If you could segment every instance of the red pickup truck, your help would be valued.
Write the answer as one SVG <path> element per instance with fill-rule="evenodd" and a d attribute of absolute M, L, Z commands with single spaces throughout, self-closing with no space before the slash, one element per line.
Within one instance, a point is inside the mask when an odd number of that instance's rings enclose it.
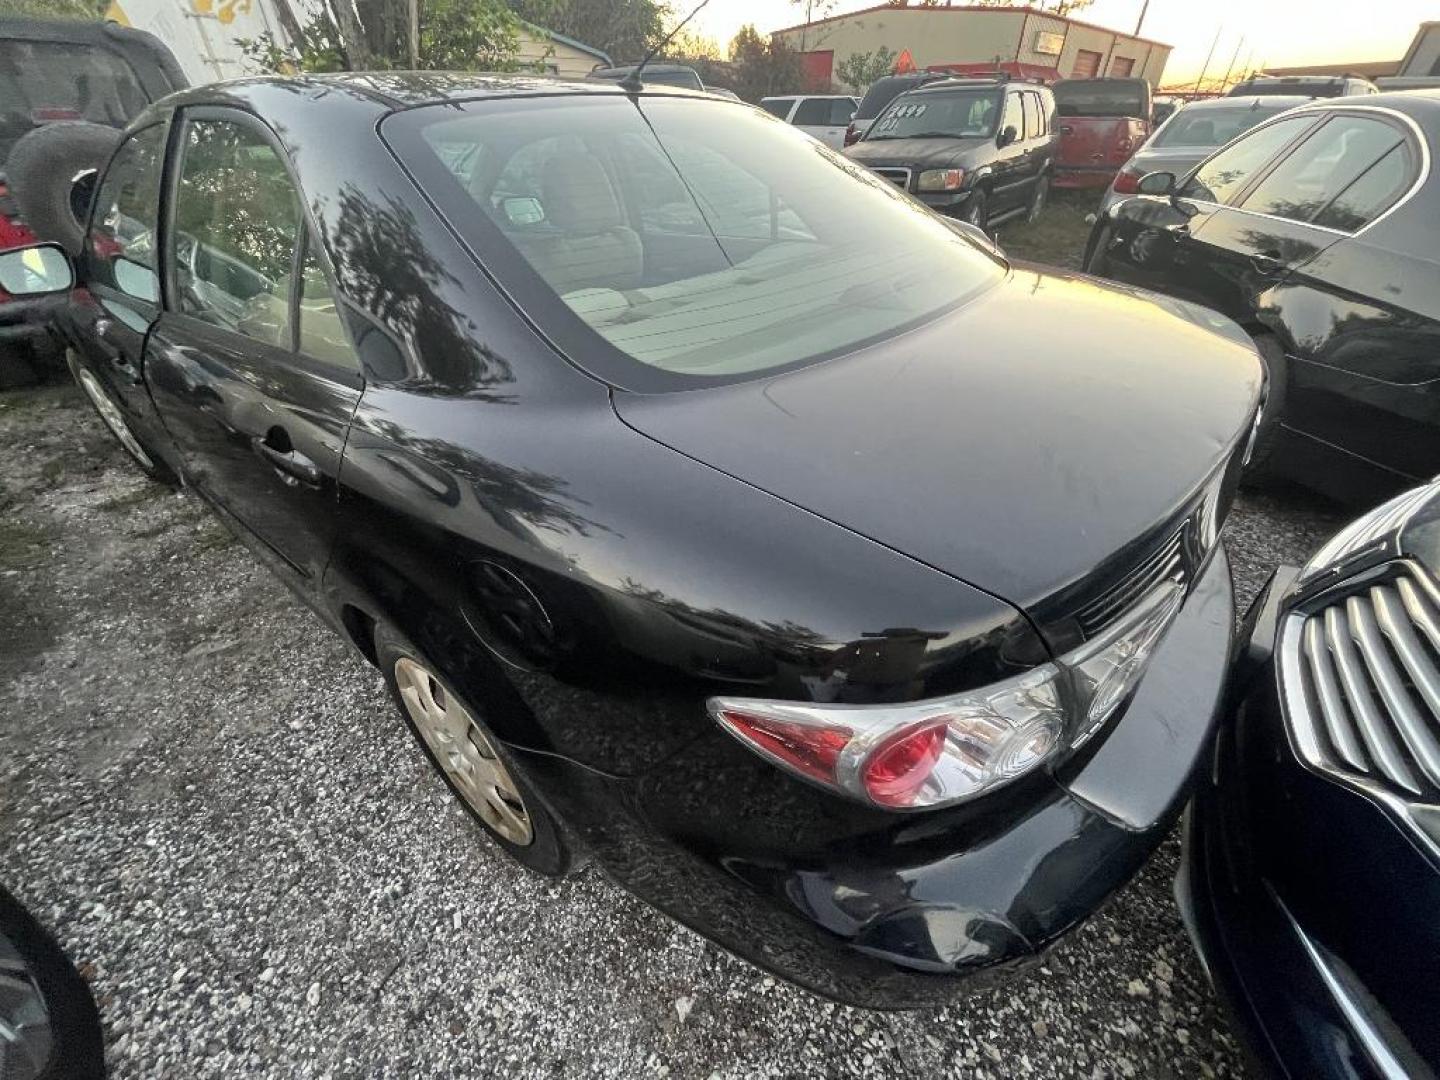
<path fill-rule="evenodd" d="M 1061 140 L 1052 185 L 1062 188 L 1104 188 L 1149 135 L 1153 121 L 1153 103 L 1150 85 L 1146 80 L 1135 78 L 1062 79 L 1053 86 Z"/>

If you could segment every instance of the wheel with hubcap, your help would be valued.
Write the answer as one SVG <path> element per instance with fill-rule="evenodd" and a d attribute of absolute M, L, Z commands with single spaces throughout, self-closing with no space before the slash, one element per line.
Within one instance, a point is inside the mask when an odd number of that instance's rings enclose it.
<path fill-rule="evenodd" d="M 96 376 L 77 359 L 73 353 L 67 351 L 67 362 L 77 383 L 85 393 L 103 422 L 134 462 L 147 476 L 162 483 L 177 484 L 177 478 L 169 466 L 149 451 L 131 429 L 123 413 Z"/>
<path fill-rule="evenodd" d="M 968 223 L 988 233 L 988 195 L 984 188 L 975 188 L 966 202 L 962 212 L 962 219 Z"/>
<path fill-rule="evenodd" d="M 387 683 L 405 719 L 432 764 L 472 816 L 506 852 L 528 868 L 550 876 L 560 876 L 570 866 L 570 855 L 558 824 L 519 769 L 513 757 L 481 718 L 482 712 L 464 701 L 421 653 L 384 624 L 376 630 L 376 653 Z"/>

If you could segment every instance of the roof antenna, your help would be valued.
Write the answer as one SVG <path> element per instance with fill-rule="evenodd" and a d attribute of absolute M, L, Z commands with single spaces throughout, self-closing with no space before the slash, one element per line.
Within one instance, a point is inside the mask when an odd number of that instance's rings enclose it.
<path fill-rule="evenodd" d="M 634 68 L 619 84 L 622 88 L 631 93 L 639 93 L 643 88 L 642 73 L 644 68 L 658 53 L 664 49 L 694 16 L 707 6 L 710 0 L 703 0 L 685 18 L 670 31 L 663 40 L 649 50 Z"/>

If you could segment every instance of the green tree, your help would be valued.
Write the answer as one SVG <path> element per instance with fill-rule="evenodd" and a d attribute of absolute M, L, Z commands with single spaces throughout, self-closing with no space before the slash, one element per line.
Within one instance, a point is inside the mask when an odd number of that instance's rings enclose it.
<path fill-rule="evenodd" d="M 509 0 L 511 9 L 522 19 L 549 30 L 566 35 L 608 53 L 617 64 L 638 61 L 648 49 L 663 40 L 672 15 L 671 7 L 660 0 Z"/>
<path fill-rule="evenodd" d="M 101 18 L 108 4 L 99 0 L 0 0 L 0 16 L 15 16 L 39 18 L 94 20 Z"/>
<path fill-rule="evenodd" d="M 871 52 L 852 53 L 836 66 L 835 73 L 840 80 L 854 90 L 863 91 L 880 78 L 892 73 L 897 54 L 885 45 Z"/>
<path fill-rule="evenodd" d="M 770 95 L 799 92 L 803 87 L 803 73 L 799 54 L 777 38 L 764 38 L 748 23 L 740 29 L 730 43 L 731 88 L 743 99 L 753 102 Z"/>

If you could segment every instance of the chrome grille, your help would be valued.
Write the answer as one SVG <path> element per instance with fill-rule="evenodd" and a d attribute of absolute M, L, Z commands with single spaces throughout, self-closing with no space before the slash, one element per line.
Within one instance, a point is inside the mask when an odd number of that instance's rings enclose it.
<path fill-rule="evenodd" d="M 1290 617 L 1281 646 L 1287 686 L 1287 712 L 1301 755 L 1316 767 L 1369 779 L 1404 797 L 1433 802 L 1440 798 L 1440 601 L 1423 572 L 1407 569 L 1403 573 L 1357 591 L 1317 611 Z"/>
<path fill-rule="evenodd" d="M 1192 525 L 1188 522 L 1158 546 L 1115 585 L 1079 609 L 1074 617 L 1087 640 L 1167 579 L 1186 581 L 1187 567 L 1185 538 Z"/>
<path fill-rule="evenodd" d="M 894 184 L 902 190 L 908 191 L 910 186 L 911 169 L 902 167 L 876 167 L 871 171 Z"/>

